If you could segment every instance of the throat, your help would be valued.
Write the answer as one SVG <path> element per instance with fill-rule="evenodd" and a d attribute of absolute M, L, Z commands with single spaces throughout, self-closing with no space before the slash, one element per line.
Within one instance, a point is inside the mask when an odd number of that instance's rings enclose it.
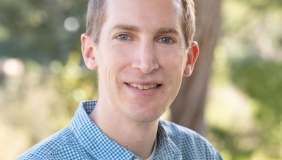
<path fill-rule="evenodd" d="M 90 115 L 90 117 L 94 122 L 104 133 L 108 137 L 120 145 L 129 150 L 138 156 L 143 158 L 147 158 L 151 156 L 153 149 L 158 127 L 159 119 L 149 122 L 138 122 L 131 120 L 127 119 L 123 116 L 120 116 L 118 110 L 113 107 L 109 107 L 108 105 L 100 106 L 102 104 L 98 101 L 97 105 Z"/>

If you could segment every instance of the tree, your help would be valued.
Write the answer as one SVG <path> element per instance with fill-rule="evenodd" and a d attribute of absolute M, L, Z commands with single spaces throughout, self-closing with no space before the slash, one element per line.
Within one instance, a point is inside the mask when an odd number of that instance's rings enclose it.
<path fill-rule="evenodd" d="M 200 54 L 198 59 L 196 63 L 194 71 L 191 77 L 183 79 L 182 85 L 178 95 L 174 101 L 171 106 L 172 121 L 179 124 L 190 128 L 200 133 L 203 133 L 204 126 L 203 119 L 206 94 L 209 78 L 211 74 L 211 71 L 213 59 L 213 53 L 220 33 L 220 29 L 221 19 L 220 13 L 222 1 L 220 0 L 211 0 L 207 1 L 203 0 L 194 1 L 196 6 L 196 26 L 197 30 L 195 36 L 195 41 L 197 41 L 200 47 Z"/>

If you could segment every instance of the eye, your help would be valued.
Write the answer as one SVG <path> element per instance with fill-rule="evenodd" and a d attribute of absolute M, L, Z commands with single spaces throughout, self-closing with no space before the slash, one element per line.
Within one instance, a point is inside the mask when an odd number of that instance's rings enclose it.
<path fill-rule="evenodd" d="M 159 42 L 169 44 L 174 43 L 173 39 L 168 37 L 162 37 L 159 41 Z"/>
<path fill-rule="evenodd" d="M 117 36 L 118 39 L 123 41 L 130 40 L 130 37 L 128 35 L 124 34 L 121 34 Z"/>

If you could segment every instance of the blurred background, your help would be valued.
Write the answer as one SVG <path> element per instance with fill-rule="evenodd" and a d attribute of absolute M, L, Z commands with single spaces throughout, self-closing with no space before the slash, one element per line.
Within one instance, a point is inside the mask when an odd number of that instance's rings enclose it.
<path fill-rule="evenodd" d="M 163 117 L 191 128 L 204 135 L 220 152 L 226 160 L 277 160 L 282 159 L 282 6 L 282 0 L 196 0 L 197 20 L 197 31 L 195 39 L 200 43 L 201 55 L 192 77 L 184 80 L 179 96 Z M 27 1 L 9 0 L 0 0 L 0 160 L 13 159 L 21 153 L 39 141 L 66 126 L 67 126 L 81 100 L 97 99 L 97 79 L 96 72 L 89 71 L 83 63 L 80 50 L 80 35 L 85 32 L 85 18 L 88 0 L 73 1 L 65 0 L 31 0 Z M 189 84 L 189 88 L 184 84 Z"/>

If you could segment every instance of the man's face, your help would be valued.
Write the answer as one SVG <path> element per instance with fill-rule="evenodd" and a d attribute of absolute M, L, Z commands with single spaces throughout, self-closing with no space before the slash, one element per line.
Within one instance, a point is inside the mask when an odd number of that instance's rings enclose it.
<path fill-rule="evenodd" d="M 122 117 L 136 121 L 143 122 L 153 121 L 159 118 L 170 105 L 175 98 L 180 88 L 182 78 L 183 74 L 191 73 L 187 54 L 189 51 L 185 45 L 181 28 L 180 16 L 181 10 L 179 2 L 175 0 L 108 0 L 106 6 L 106 17 L 101 30 L 100 35 L 99 43 L 93 46 L 93 56 L 98 69 L 99 79 L 99 98 L 97 102 L 107 106 L 101 106 L 113 110 Z M 95 66 L 89 69 L 96 69 Z"/>

